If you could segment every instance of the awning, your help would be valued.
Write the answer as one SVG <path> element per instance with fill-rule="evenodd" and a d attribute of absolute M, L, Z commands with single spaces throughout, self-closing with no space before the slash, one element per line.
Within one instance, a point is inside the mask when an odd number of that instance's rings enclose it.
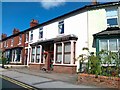
<path fill-rule="evenodd" d="M 40 45 L 45 44 L 52 44 L 58 42 L 66 41 L 71 40 L 77 40 L 78 38 L 76 35 L 72 34 L 68 35 L 62 35 L 58 36 L 55 38 L 43 40 L 39 41 L 35 43 L 29 44 L 32 46 Z"/>
<path fill-rule="evenodd" d="M 111 28 L 107 28 L 107 29 L 93 35 L 95 38 L 100 37 L 112 37 L 112 36 L 116 37 L 120 37 L 120 28 L 118 27 L 109 27 Z"/>

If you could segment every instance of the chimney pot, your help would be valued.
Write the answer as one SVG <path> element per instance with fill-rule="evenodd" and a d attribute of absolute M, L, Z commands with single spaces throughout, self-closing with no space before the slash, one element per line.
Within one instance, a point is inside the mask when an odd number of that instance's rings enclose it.
<path fill-rule="evenodd" d="M 92 5 L 97 5 L 98 4 L 97 0 L 92 0 Z"/>
<path fill-rule="evenodd" d="M 33 27 L 38 25 L 39 24 L 37 20 L 33 19 L 32 19 L 30 23 L 30 27 Z"/>
<path fill-rule="evenodd" d="M 13 30 L 13 35 L 19 33 L 21 31 L 19 29 L 15 28 Z"/>
<path fill-rule="evenodd" d="M 7 34 L 2 33 L 1 38 L 2 39 L 3 39 L 7 38 Z"/>

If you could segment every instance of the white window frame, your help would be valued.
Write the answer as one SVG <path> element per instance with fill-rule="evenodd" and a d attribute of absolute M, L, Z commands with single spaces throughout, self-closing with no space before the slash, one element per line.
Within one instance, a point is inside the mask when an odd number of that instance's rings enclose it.
<path fill-rule="evenodd" d="M 58 34 L 64 34 L 64 20 L 62 20 L 58 22 Z M 63 33 L 61 29 L 63 28 Z M 62 26 L 60 27 L 60 26 Z M 63 27 L 61 28 L 61 27 Z"/>
<path fill-rule="evenodd" d="M 100 39 L 99 42 L 100 43 L 100 40 L 107 40 L 107 51 L 110 51 L 110 48 L 109 45 L 111 45 L 109 44 L 110 40 L 112 40 L 112 39 Z M 115 50 L 114 51 L 113 50 L 111 52 L 114 52 L 117 53 L 119 51 L 119 39 L 115 38 L 114 40 L 116 40 L 117 41 L 117 50 Z M 100 46 L 99 46 L 99 49 L 100 49 Z M 119 56 L 119 53 L 118 53 Z M 100 44 L 99 44 L 100 45 Z M 100 50 L 99 50 L 100 51 Z M 108 54 L 109 54 L 109 53 Z M 103 65 L 104 65 L 104 64 Z"/>
<path fill-rule="evenodd" d="M 13 51 L 15 51 L 15 55 L 18 55 L 16 53 L 17 49 L 13 50 L 12 51 L 12 58 L 11 63 L 21 63 L 22 61 L 21 62 L 22 58 L 22 51 L 21 49 L 20 57 L 20 61 L 16 62 L 15 60 L 15 56 L 13 56 Z"/>
<path fill-rule="evenodd" d="M 43 37 L 43 27 L 40 27 L 39 30 L 39 39 L 42 39 Z M 42 32 L 42 36 L 41 34 Z"/>
<path fill-rule="evenodd" d="M 19 37 L 19 44 L 23 43 L 22 42 L 22 34 L 20 34 Z"/>
<path fill-rule="evenodd" d="M 75 54 L 75 47 L 76 43 L 75 45 L 76 41 L 75 40 L 72 40 L 63 42 L 54 43 L 54 60 L 53 65 L 61 65 L 72 66 L 76 66 L 74 59 L 75 57 L 74 52 Z M 70 56 L 70 63 L 64 63 L 64 43 L 70 43 L 71 46 L 70 51 L 71 49 Z M 61 59 L 62 62 L 61 63 L 57 63 L 56 61 L 57 57 L 57 44 L 62 44 L 62 61 Z"/>
<path fill-rule="evenodd" d="M 107 21 L 107 27 L 117 27 L 119 23 L 118 20 L 118 8 L 107 8 L 106 11 L 106 19 L 109 20 L 107 19 L 112 19 L 117 18 L 117 25 L 109 25 Z M 115 16 L 107 16 L 107 12 L 112 11 L 113 10 L 117 10 L 117 15 Z"/>
<path fill-rule="evenodd" d="M 12 37 L 11 42 L 11 46 L 13 46 L 14 40 Z"/>
<path fill-rule="evenodd" d="M 32 43 L 33 39 L 33 30 L 31 30 L 30 35 L 30 40 Z M 31 38 L 31 36 L 32 36 L 32 37 Z"/>
<path fill-rule="evenodd" d="M 29 34 L 27 33 L 25 34 L 26 36 L 25 40 L 27 41 L 24 42 L 28 43 L 29 39 Z"/>

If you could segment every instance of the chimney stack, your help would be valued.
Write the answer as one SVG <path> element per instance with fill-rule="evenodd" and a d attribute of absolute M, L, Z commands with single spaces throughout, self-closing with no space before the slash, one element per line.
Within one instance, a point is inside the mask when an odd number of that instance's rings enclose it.
<path fill-rule="evenodd" d="M 97 0 L 92 0 L 92 5 L 97 5 L 98 4 Z"/>
<path fill-rule="evenodd" d="M 1 39 L 3 39 L 7 38 L 7 34 L 3 34 L 2 32 Z"/>
<path fill-rule="evenodd" d="M 32 21 L 30 23 L 30 27 L 33 27 L 38 25 L 39 24 L 37 20 L 32 19 Z"/>
<path fill-rule="evenodd" d="M 13 35 L 19 33 L 21 31 L 19 29 L 15 28 L 14 27 L 13 34 Z"/>

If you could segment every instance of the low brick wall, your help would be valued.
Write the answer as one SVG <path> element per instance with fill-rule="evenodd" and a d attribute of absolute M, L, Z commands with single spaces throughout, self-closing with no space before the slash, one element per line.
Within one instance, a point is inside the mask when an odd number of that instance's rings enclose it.
<path fill-rule="evenodd" d="M 29 64 L 29 69 L 41 70 L 40 69 L 45 65 L 43 64 Z"/>
<path fill-rule="evenodd" d="M 90 74 L 78 74 L 78 83 L 83 84 L 91 85 L 89 84 L 98 86 L 103 87 L 106 88 L 104 87 L 109 88 L 119 88 L 120 90 L 120 78 L 116 77 L 112 77 L 102 76 L 95 77 L 97 76 Z"/>
<path fill-rule="evenodd" d="M 74 74 L 76 73 L 76 66 L 72 66 L 60 65 L 54 65 L 53 70 L 54 72 L 61 73 Z"/>

